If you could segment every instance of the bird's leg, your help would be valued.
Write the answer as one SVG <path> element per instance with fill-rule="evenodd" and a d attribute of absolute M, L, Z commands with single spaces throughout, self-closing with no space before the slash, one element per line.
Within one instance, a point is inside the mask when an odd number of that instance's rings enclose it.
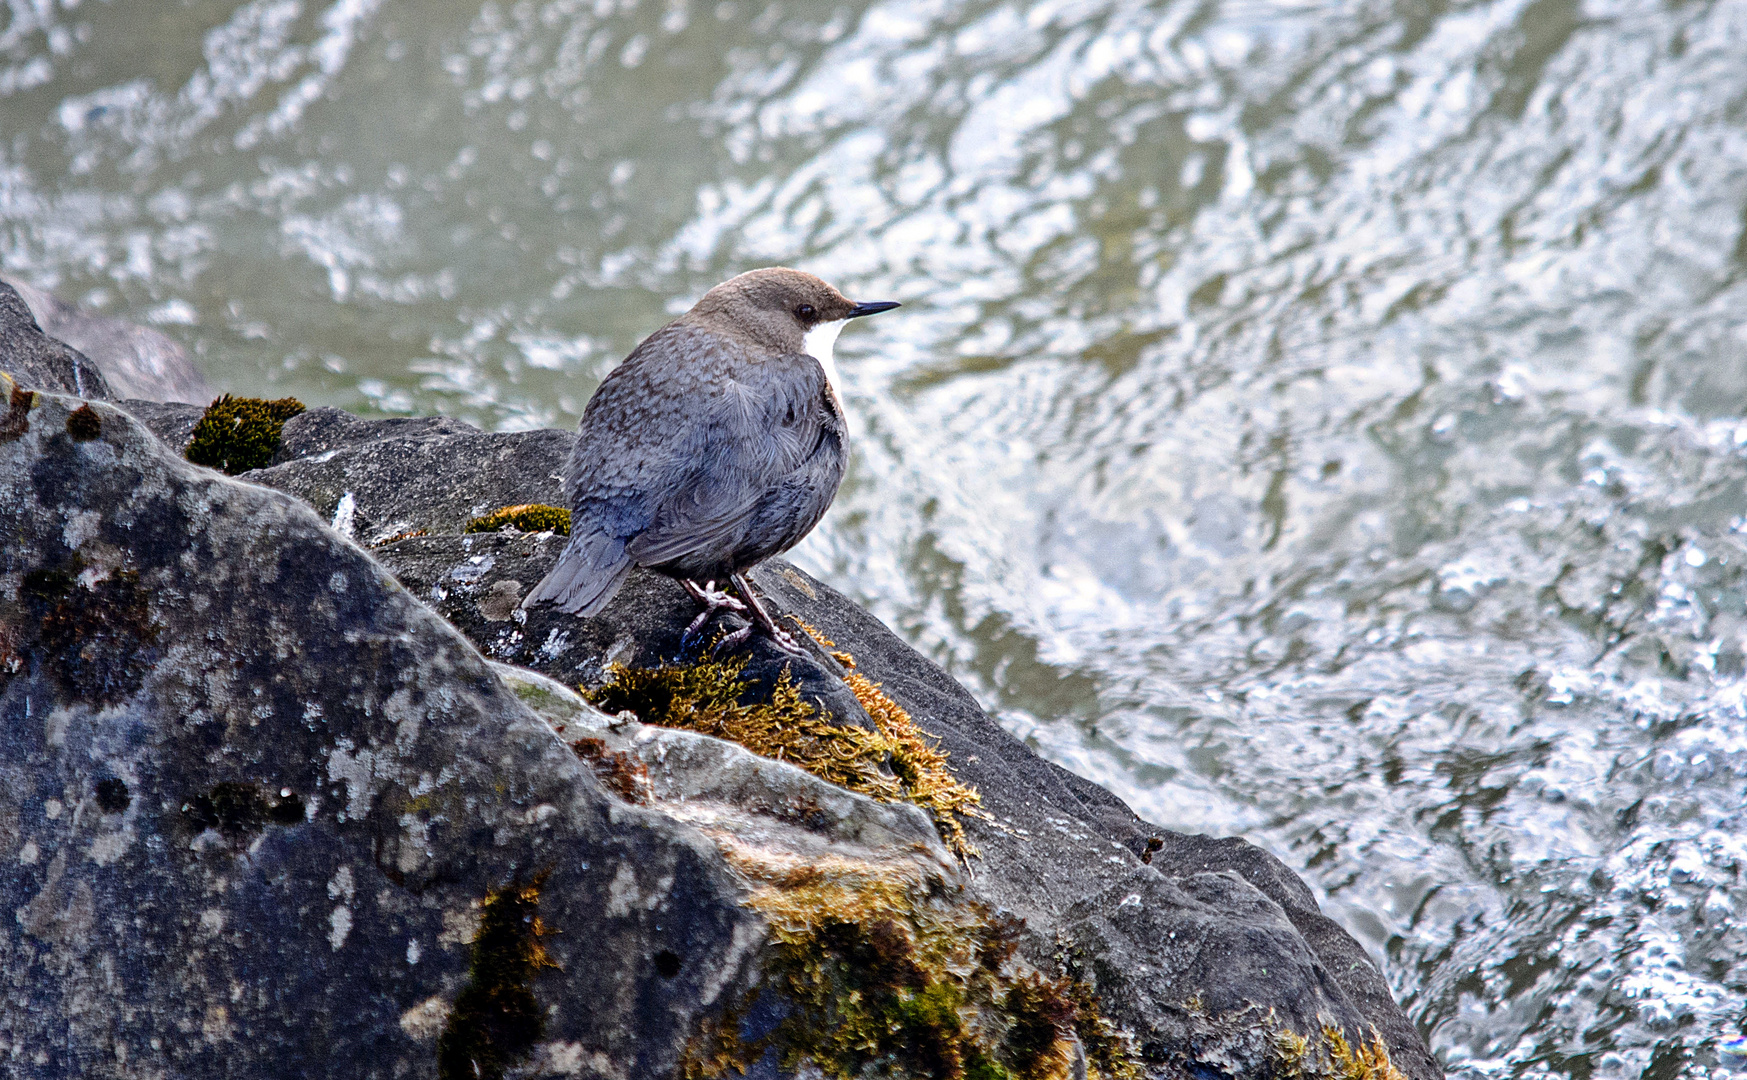
<path fill-rule="evenodd" d="M 755 626 L 760 627 L 780 650 L 796 657 L 808 657 L 807 653 L 786 630 L 777 625 L 771 616 L 757 598 L 750 583 L 742 573 L 730 574 L 730 580 L 750 610 L 754 623 L 723 638 L 716 646 L 717 650 L 736 647 L 747 639 Z"/>
<path fill-rule="evenodd" d="M 689 579 L 681 579 L 681 583 L 687 592 L 705 607 L 688 626 L 682 637 L 682 646 L 692 641 L 716 615 L 725 610 L 743 614 L 747 613 L 747 606 L 731 595 L 716 588 L 713 580 L 701 585 Z"/>

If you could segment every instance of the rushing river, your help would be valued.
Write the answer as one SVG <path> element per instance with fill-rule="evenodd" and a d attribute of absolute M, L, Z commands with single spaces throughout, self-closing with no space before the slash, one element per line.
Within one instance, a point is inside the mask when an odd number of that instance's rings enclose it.
<path fill-rule="evenodd" d="M 854 326 L 838 347 L 857 444 L 849 483 L 798 560 L 863 601 L 965 680 L 1014 732 L 1171 828 L 1248 835 L 1300 870 L 1369 949 L 1450 1070 L 1464 1076 L 1739 1076 L 1747 978 L 1747 0 L 1158 0 L 522 0 L 8 0 L 0 12 L 0 266 L 91 308 L 155 324 L 187 344 L 216 386 L 382 413 L 449 413 L 501 428 L 572 424 L 597 381 L 637 340 L 733 271 L 781 261 L 821 273 L 856 298 L 903 300 L 903 311 Z"/>

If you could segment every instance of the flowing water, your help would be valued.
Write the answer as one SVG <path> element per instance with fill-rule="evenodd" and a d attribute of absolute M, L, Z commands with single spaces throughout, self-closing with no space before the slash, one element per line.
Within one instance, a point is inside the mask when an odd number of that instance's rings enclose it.
<path fill-rule="evenodd" d="M 641 337 L 733 271 L 789 262 L 903 310 L 855 326 L 838 346 L 857 454 L 838 506 L 797 555 L 959 674 L 1012 730 L 1167 826 L 1249 836 L 1298 868 L 1371 951 L 1445 1063 L 1460 1076 L 1739 1077 L 1747 971 L 1747 0 L 522 0 L 8 0 L 0 19 L 0 266 L 94 309 L 155 324 L 187 344 L 217 386 L 380 413 L 449 413 L 501 428 L 573 424 L 596 381 Z"/>

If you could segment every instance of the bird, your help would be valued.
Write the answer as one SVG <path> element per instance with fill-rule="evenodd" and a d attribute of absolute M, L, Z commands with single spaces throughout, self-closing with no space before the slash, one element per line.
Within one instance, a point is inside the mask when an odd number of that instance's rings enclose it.
<path fill-rule="evenodd" d="M 555 566 L 521 601 L 524 609 L 549 604 L 575 616 L 591 616 L 606 608 L 634 566 L 677 579 L 703 608 L 681 639 L 690 641 L 723 609 L 750 615 L 748 625 L 718 641 L 716 650 L 736 648 L 758 628 L 784 653 L 805 655 L 791 634 L 775 623 L 745 576 L 755 565 L 796 545 L 817 525 L 837 494 L 846 466 L 848 429 L 833 357 L 836 338 L 849 321 L 900 307 L 896 301 L 854 302 L 812 273 L 774 266 L 745 272 L 710 289 L 690 310 L 649 336 L 606 376 L 585 407 L 568 468 L 571 534 Z"/>

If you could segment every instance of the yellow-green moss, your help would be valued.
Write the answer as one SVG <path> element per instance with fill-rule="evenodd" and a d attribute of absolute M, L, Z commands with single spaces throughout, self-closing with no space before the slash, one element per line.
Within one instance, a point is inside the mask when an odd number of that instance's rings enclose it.
<path fill-rule="evenodd" d="M 757 883 L 747 903 L 770 919 L 773 941 L 764 988 L 689 1043 L 682 1073 L 689 1080 L 709 1080 L 739 1072 L 773 1051 L 785 1072 L 810 1064 L 832 1080 L 850 1080 L 871 1074 L 903 1080 L 1063 1080 L 1072 1073 L 1072 1036 L 1077 1032 L 1087 1053 L 1089 1079 L 1134 1080 L 1140 1075 L 1126 1046 L 1116 1039 L 1088 1040 L 1087 1031 L 1109 1032 L 1089 994 L 1067 979 L 1048 979 L 1016 959 L 1019 923 L 937 887 L 824 864 L 789 870 Z M 771 1030 L 748 1039 L 741 1022 L 760 992 L 781 995 L 784 1016 Z M 755 877 L 764 867 L 739 867 Z"/>
<path fill-rule="evenodd" d="M 470 519 L 462 528 L 463 533 L 498 532 L 509 526 L 527 533 L 550 531 L 560 535 L 569 535 L 571 523 L 571 510 L 542 504 L 521 504 L 501 508 L 487 515 Z"/>
<path fill-rule="evenodd" d="M 544 1033 L 544 1016 L 530 986 L 539 968 L 553 965 L 539 941 L 545 930 L 537 914 L 542 877 L 529 884 L 517 884 L 489 893 L 482 905 L 479 928 L 473 942 L 469 981 L 458 996 L 438 1043 L 439 1080 L 501 1080 L 506 1068 L 526 1058 Z"/>
<path fill-rule="evenodd" d="M 944 754 L 933 747 L 905 713 L 858 674 L 862 686 L 851 684 L 878 727 L 875 731 L 833 724 L 804 699 L 786 672 L 766 703 L 745 704 L 744 658 L 640 670 L 614 664 L 609 684 L 585 694 L 593 704 L 611 714 L 629 709 L 644 723 L 684 728 L 738 743 L 756 753 L 794 764 L 832 783 L 882 801 L 908 800 L 929 810 L 944 841 L 962 859 L 977 854 L 965 835 L 962 817 L 981 814 L 979 793 L 952 776 Z"/>
<path fill-rule="evenodd" d="M 1292 1080 L 1405 1080 L 1404 1074 L 1393 1064 L 1387 1045 L 1379 1033 L 1373 1031 L 1370 1043 L 1352 1044 L 1338 1027 L 1326 1023 L 1319 1032 L 1307 1037 L 1286 1029 L 1276 1032 L 1274 1045 L 1284 1076 Z"/>
<path fill-rule="evenodd" d="M 890 765 L 907 791 L 905 798 L 930 808 L 946 842 L 962 857 L 977 853 L 964 834 L 963 817 L 990 818 L 980 807 L 980 793 L 956 780 L 948 765 L 948 757 L 913 720 L 909 713 L 883 692 L 882 687 L 858 671 L 854 655 L 840 649 L 818 629 L 797 619 L 801 628 L 848 670 L 844 681 L 864 709 L 894 744 Z"/>
<path fill-rule="evenodd" d="M 231 476 L 266 466 L 279 448 L 284 422 L 305 410 L 303 403 L 293 398 L 273 400 L 237 398 L 226 393 L 213 401 L 193 430 L 184 455 L 192 463 L 219 469 Z"/>

